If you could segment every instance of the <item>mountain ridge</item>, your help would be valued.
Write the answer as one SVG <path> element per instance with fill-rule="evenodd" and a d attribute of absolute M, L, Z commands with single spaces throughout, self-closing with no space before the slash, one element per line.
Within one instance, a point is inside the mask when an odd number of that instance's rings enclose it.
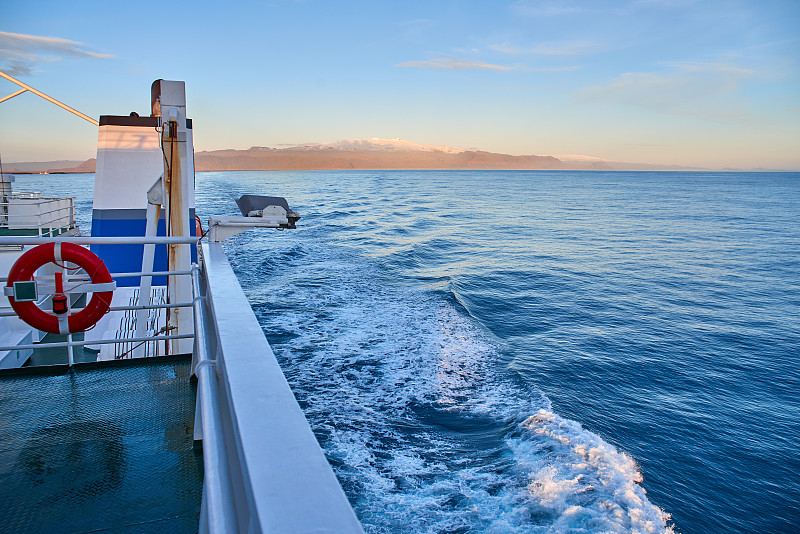
<path fill-rule="evenodd" d="M 203 171 L 353 170 L 430 169 L 435 170 L 672 170 L 705 170 L 695 167 L 612 162 L 599 157 L 574 154 L 542 155 L 512 155 L 485 151 L 424 144 L 398 139 L 369 138 L 336 141 L 331 143 L 303 144 L 279 148 L 253 146 L 248 149 L 226 149 L 195 152 L 195 170 Z M 6 163 L 6 172 L 27 173 L 94 173 L 96 161 L 92 158 L 82 162 L 65 160 L 49 162 Z"/>
<path fill-rule="evenodd" d="M 266 150 L 260 147 L 236 151 L 203 151 L 195 153 L 195 167 L 197 171 L 210 170 L 333 170 L 356 169 L 360 170 L 397 169 L 565 169 L 563 162 L 550 156 L 514 156 L 481 151 L 454 149 L 445 150 L 425 145 L 423 149 L 408 145 L 399 147 L 395 145 L 379 146 L 373 144 L 339 143 L 312 145 Z"/>

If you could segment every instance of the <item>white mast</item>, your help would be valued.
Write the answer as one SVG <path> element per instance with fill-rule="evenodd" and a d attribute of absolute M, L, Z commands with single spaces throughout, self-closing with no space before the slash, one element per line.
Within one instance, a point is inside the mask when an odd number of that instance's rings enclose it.
<path fill-rule="evenodd" d="M 166 217 L 167 236 L 190 237 L 189 217 L 194 185 L 191 130 L 187 128 L 185 86 L 184 82 L 157 80 L 152 87 L 153 114 L 162 118 L 161 146 L 164 158 L 164 172 L 162 178 Z M 170 276 L 168 282 L 168 299 L 169 303 L 190 302 L 192 298 L 191 278 L 187 276 Z M 170 271 L 188 271 L 191 267 L 191 245 L 168 245 L 168 267 Z M 194 325 L 191 308 L 170 309 L 168 323 L 170 334 L 185 333 L 192 331 Z M 189 338 L 170 341 L 170 354 L 192 353 L 192 342 Z"/>

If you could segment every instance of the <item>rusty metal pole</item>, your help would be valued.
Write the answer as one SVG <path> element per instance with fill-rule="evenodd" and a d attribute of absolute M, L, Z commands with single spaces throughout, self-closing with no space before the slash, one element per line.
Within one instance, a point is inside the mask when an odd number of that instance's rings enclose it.
<path fill-rule="evenodd" d="M 188 237 L 190 233 L 189 221 L 188 188 L 193 186 L 188 172 L 187 137 L 184 83 L 160 80 L 158 106 L 163 122 L 162 145 L 165 159 L 164 170 L 164 191 L 166 199 L 166 222 L 168 236 Z M 184 244 L 169 244 L 168 249 L 168 270 L 187 271 L 191 269 L 191 246 Z M 170 276 L 168 283 L 168 299 L 170 303 L 192 301 L 191 278 L 184 276 Z M 193 318 L 191 309 L 178 308 L 170 310 L 168 322 L 170 329 L 169 334 L 184 334 L 193 332 Z M 170 340 L 169 353 L 174 354 L 192 353 L 192 339 Z"/>

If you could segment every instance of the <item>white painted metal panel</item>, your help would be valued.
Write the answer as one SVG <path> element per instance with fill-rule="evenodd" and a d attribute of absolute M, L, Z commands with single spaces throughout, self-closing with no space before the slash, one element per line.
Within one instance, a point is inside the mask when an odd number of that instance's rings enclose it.
<path fill-rule="evenodd" d="M 145 209 L 147 205 L 147 191 L 163 172 L 163 156 L 161 150 L 159 133 L 153 127 L 137 127 L 110 125 L 99 126 L 95 188 L 93 208 L 97 210 L 120 209 Z"/>

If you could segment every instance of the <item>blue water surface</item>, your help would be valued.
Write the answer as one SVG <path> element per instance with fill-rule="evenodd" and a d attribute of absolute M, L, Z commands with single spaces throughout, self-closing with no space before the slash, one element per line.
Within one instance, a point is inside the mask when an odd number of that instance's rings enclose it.
<path fill-rule="evenodd" d="M 303 218 L 295 231 L 242 233 L 225 244 L 232 262 L 293 389 L 368 532 L 674 532 L 701 533 L 796 532 L 800 519 L 800 461 L 795 450 L 800 428 L 800 173 L 501 171 L 312 171 L 197 173 L 197 212 L 202 216 L 236 213 L 234 198 L 246 193 L 286 196 Z"/>

